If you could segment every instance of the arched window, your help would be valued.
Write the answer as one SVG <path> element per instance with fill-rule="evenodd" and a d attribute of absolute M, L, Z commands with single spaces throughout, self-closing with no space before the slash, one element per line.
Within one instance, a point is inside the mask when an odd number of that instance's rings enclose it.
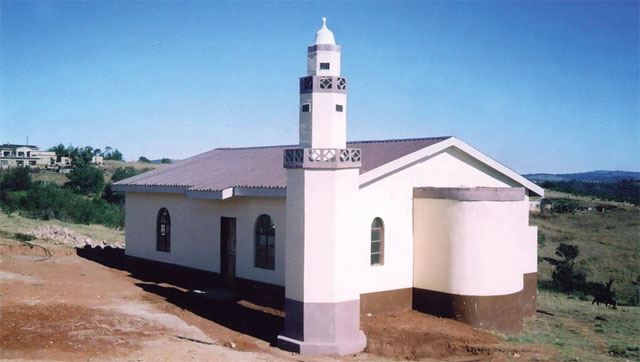
<path fill-rule="evenodd" d="M 254 236 L 255 234 L 255 265 L 256 267 L 274 270 L 275 268 L 275 227 L 269 215 L 264 214 L 259 216 L 256 222 Z"/>
<path fill-rule="evenodd" d="M 158 212 L 157 216 L 156 231 L 156 249 L 159 251 L 170 252 L 171 226 L 170 216 L 168 210 L 165 208 L 161 208 Z"/>
<path fill-rule="evenodd" d="M 382 219 L 377 216 L 373 221 L 371 225 L 371 252 L 370 261 L 371 265 L 384 265 L 384 225 Z"/>

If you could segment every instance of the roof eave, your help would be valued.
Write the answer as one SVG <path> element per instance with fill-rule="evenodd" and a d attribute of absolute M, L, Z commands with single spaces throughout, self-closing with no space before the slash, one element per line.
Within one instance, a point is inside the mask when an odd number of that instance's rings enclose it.
<path fill-rule="evenodd" d="M 442 141 L 408 154 L 371 170 L 360 175 L 360 187 L 365 187 L 392 173 L 405 168 L 427 157 L 431 156 L 448 148 L 455 147 L 482 163 L 516 182 L 526 188 L 528 193 L 544 197 L 544 189 L 535 184 L 519 174 L 479 151 L 462 141 L 454 137 L 450 137 Z"/>

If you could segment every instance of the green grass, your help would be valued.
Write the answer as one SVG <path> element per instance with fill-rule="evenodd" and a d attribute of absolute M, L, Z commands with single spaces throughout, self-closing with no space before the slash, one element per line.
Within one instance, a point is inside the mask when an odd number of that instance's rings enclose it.
<path fill-rule="evenodd" d="M 536 317 L 526 321 L 523 334 L 519 336 L 509 336 L 509 342 L 547 346 L 557 350 L 557 355 L 553 358 L 561 361 L 620 361 L 625 359 L 635 361 L 640 361 L 640 308 L 636 307 L 620 307 L 616 310 L 602 306 L 592 305 L 590 301 L 586 301 L 549 291 L 539 291 L 538 298 L 538 309 L 552 313 L 554 316 L 537 313 Z"/>
<path fill-rule="evenodd" d="M 640 273 L 640 208 L 625 204 L 593 200 L 589 198 L 571 197 L 586 206 L 601 204 L 617 207 L 602 213 L 551 214 L 547 213 L 540 214 L 532 213 L 530 219 L 531 223 L 539 226 L 539 231 L 546 235 L 546 244 L 538 249 L 539 257 L 555 257 L 554 253 L 557 246 L 561 243 L 573 244 L 579 247 L 580 253 L 576 261 L 576 269 L 585 272 L 588 281 L 597 282 L 605 282 L 611 277 L 615 279 L 611 289 L 615 291 L 617 302 L 628 305 L 637 305 L 637 293 L 640 293 L 640 288 L 637 284 Z M 543 285 L 551 280 L 551 272 L 555 268 L 548 263 L 543 261 L 538 264 L 538 280 Z M 548 198 L 558 198 L 567 196 L 559 193 L 549 192 Z"/>
<path fill-rule="evenodd" d="M 52 171 L 40 171 L 42 172 L 31 173 L 33 181 L 42 181 L 46 183 L 53 183 L 59 186 L 63 186 L 68 180 L 65 174 L 60 173 Z"/>

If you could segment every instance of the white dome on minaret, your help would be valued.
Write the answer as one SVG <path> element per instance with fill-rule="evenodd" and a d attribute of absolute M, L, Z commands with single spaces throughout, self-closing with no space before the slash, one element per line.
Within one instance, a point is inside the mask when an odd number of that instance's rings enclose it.
<path fill-rule="evenodd" d="M 328 44 L 335 45 L 335 39 L 333 34 L 332 31 L 327 28 L 326 23 L 326 19 L 324 16 L 322 19 L 323 23 L 321 29 L 317 31 L 315 41 L 314 45 L 315 44 Z"/>

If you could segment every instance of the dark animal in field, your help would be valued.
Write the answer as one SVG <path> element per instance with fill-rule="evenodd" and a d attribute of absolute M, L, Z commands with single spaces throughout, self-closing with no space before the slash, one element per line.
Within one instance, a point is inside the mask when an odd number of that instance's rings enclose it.
<path fill-rule="evenodd" d="M 613 277 L 608 279 L 610 280 L 606 283 L 606 287 L 602 284 L 597 284 L 594 288 L 593 294 L 594 298 L 592 305 L 595 303 L 599 306 L 600 302 L 601 303 L 605 304 L 605 308 L 611 305 L 613 309 L 616 309 L 617 303 L 613 297 L 613 293 L 611 290 L 611 286 L 614 281 Z"/>

